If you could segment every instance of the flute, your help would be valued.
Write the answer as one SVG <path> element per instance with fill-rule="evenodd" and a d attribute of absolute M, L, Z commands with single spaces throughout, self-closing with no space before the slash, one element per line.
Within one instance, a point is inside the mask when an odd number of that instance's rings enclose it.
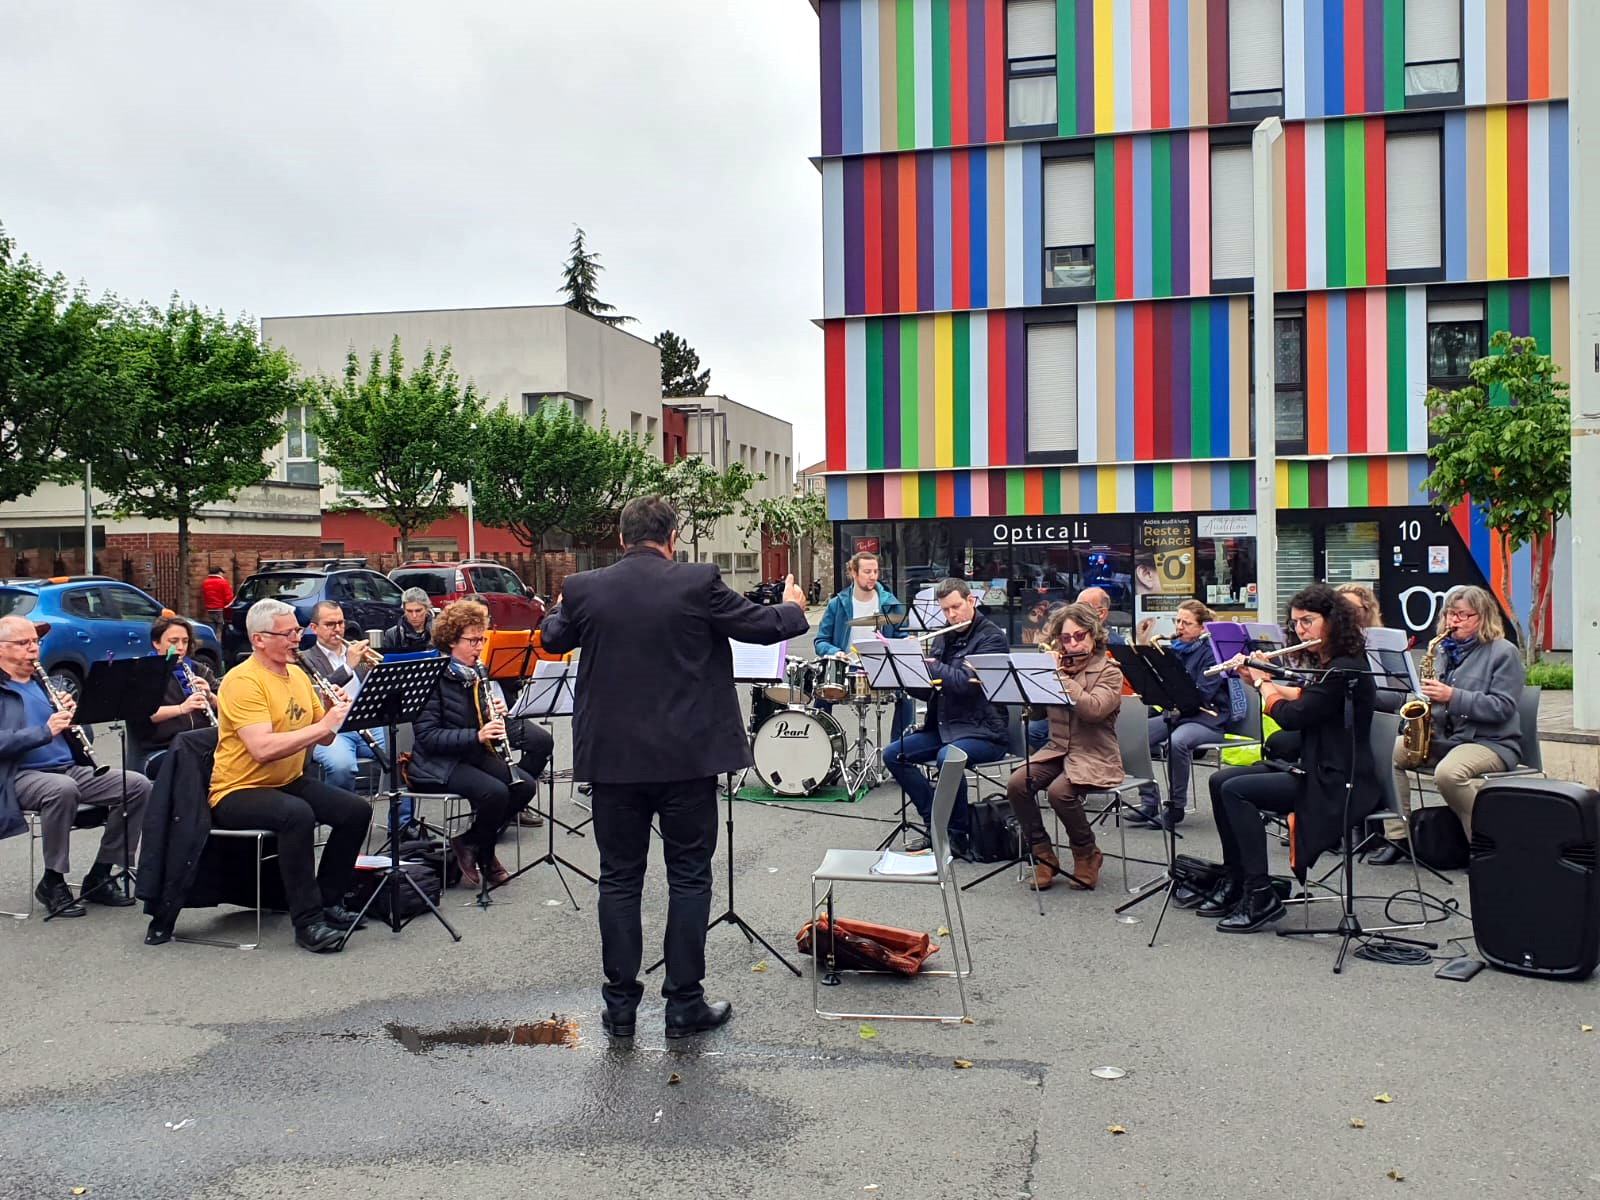
<path fill-rule="evenodd" d="M 1251 659 L 1268 660 L 1315 647 L 1321 644 L 1321 639 L 1310 639 L 1303 642 L 1269 651 L 1252 653 L 1248 655 L 1240 654 L 1225 662 L 1205 669 L 1203 675 L 1212 676 L 1244 666 L 1248 666 Z"/>

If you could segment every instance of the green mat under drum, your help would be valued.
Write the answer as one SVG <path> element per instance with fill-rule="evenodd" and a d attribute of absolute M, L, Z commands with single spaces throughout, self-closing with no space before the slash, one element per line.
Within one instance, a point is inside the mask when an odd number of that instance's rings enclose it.
<path fill-rule="evenodd" d="M 737 799 L 748 801 L 799 803 L 856 803 L 871 789 L 863 785 L 852 795 L 842 784 L 821 787 L 807 795 L 799 796 L 778 794 L 763 784 L 741 786 L 735 793 Z"/>

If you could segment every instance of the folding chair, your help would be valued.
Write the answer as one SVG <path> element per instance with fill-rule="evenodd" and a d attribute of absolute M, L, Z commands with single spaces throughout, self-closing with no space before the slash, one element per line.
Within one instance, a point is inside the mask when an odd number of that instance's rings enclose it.
<path fill-rule="evenodd" d="M 1136 792 L 1154 779 L 1153 766 L 1148 737 L 1147 707 L 1138 696 L 1123 696 L 1116 722 L 1116 729 L 1124 774 L 1123 780 L 1113 787 L 1086 792 L 1085 795 L 1106 795 L 1111 801 L 1094 813 L 1091 825 L 1102 825 L 1108 815 L 1114 819 L 1118 830 L 1124 891 L 1136 891 L 1128 886 L 1126 839 L 1125 826 L 1121 819 L 1122 809 L 1135 807 L 1124 798 L 1126 792 Z"/>
<path fill-rule="evenodd" d="M 944 939 L 954 961 L 952 970 L 922 971 L 923 975 L 952 976 L 956 979 L 961 1009 L 959 1014 L 864 1013 L 824 1010 L 820 1004 L 821 942 L 813 923 L 813 1002 L 816 1015 L 825 1019 L 926 1020 L 955 1023 L 970 1019 L 964 979 L 971 974 L 971 957 L 957 883 L 953 872 L 947 827 L 966 761 L 966 753 L 953 746 L 948 752 L 935 788 L 930 834 L 933 845 L 933 873 L 915 876 L 875 874 L 872 869 L 883 855 L 877 850 L 829 849 L 811 878 L 811 918 L 814 924 L 825 903 L 831 915 L 837 883 L 890 884 L 938 887 L 943 905 L 945 927 L 959 933 L 961 952 L 957 953 L 955 935 Z M 819 904 L 818 883 L 826 883 L 823 902 Z"/>
<path fill-rule="evenodd" d="M 22 815 L 28 827 L 26 834 L 29 851 L 28 904 L 26 911 L 0 910 L 0 916 L 8 916 L 17 920 L 25 920 L 31 917 L 36 906 L 35 892 L 38 881 L 38 843 L 43 839 L 39 813 L 35 810 L 23 810 Z M 103 825 L 111 810 L 110 806 L 79 804 L 73 828 L 97 828 Z M 100 820 L 80 824 L 77 819 L 92 809 L 102 815 Z"/>
<path fill-rule="evenodd" d="M 171 940 L 243 950 L 257 949 L 261 942 L 262 914 L 262 875 L 264 863 L 277 858 L 276 835 L 274 831 L 262 829 L 222 829 L 213 827 L 209 832 L 209 837 L 225 839 L 254 839 L 255 917 L 255 936 L 252 942 L 235 942 L 173 933 Z M 266 853 L 266 841 L 273 838 L 273 848 L 271 853 Z"/>

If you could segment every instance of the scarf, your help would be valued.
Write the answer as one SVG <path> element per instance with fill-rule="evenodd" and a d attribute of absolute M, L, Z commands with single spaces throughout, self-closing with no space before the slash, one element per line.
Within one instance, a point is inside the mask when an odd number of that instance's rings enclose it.
<path fill-rule="evenodd" d="M 1444 652 L 1449 669 L 1453 670 L 1458 667 L 1471 651 L 1478 644 L 1478 640 L 1475 636 L 1463 640 L 1459 640 L 1447 635 L 1439 645 Z"/>

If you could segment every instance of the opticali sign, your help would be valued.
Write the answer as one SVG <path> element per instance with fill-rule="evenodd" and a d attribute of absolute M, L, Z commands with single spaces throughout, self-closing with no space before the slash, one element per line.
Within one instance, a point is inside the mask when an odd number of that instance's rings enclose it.
<path fill-rule="evenodd" d="M 1238 513 L 1236 514 L 1204 515 L 1197 517 L 1197 537 L 1202 538 L 1251 537 L 1257 536 L 1256 514 L 1251 513 Z"/>
<path fill-rule="evenodd" d="M 996 523 L 992 532 L 995 545 L 1045 545 L 1087 540 L 1090 536 L 1087 522 L 1083 520 L 1060 520 L 1062 521 L 1021 524 Z"/>

